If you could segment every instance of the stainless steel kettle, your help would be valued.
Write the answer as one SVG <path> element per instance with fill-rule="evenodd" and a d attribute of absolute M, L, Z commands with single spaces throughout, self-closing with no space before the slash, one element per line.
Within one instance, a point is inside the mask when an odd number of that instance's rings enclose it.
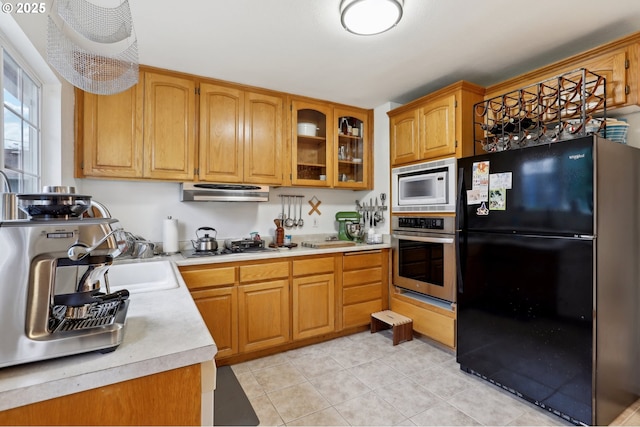
<path fill-rule="evenodd" d="M 196 234 L 197 240 L 191 240 L 193 247 L 196 251 L 208 252 L 212 252 L 218 250 L 218 244 L 216 240 L 217 232 L 214 228 L 208 227 L 201 227 L 196 230 Z M 205 233 L 204 236 L 199 236 L 198 233 L 200 231 L 212 231 L 216 233 L 213 237 L 210 237 L 209 233 Z"/>

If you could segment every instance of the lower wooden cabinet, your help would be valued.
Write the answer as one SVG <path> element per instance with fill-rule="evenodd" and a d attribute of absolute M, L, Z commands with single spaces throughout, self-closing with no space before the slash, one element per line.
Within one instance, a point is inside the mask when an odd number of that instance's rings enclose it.
<path fill-rule="evenodd" d="M 218 347 L 217 360 L 229 361 L 248 360 L 252 353 L 263 355 L 265 350 L 275 351 L 315 340 L 323 340 L 369 324 L 371 313 L 388 308 L 389 249 L 284 258 L 274 260 L 238 262 L 185 266 L 179 268 L 196 304 Z"/>
<path fill-rule="evenodd" d="M 342 292 L 343 306 L 342 310 L 343 326 L 345 328 L 370 324 L 370 314 L 388 308 L 388 285 L 389 265 L 388 250 L 344 253 L 343 257 L 342 274 Z"/>
<path fill-rule="evenodd" d="M 234 355 L 238 353 L 238 296 L 237 287 L 231 286 L 193 291 L 191 293 L 195 303 L 216 344 L 218 351 L 216 357 L 220 358 Z"/>
<path fill-rule="evenodd" d="M 396 312 L 405 316 L 410 317 L 413 321 L 413 330 L 427 337 L 443 344 L 453 349 L 456 347 L 456 315 L 455 308 L 449 310 L 413 299 L 405 296 L 400 293 L 394 293 L 391 297 L 391 309 Z"/>
<path fill-rule="evenodd" d="M 129 380 L 3 411 L 0 411 L 0 425 L 20 425 L 31 426 L 36 425 L 59 426 L 87 425 L 96 426 L 138 426 L 142 425 L 175 426 L 202 425 L 203 397 L 207 390 L 203 390 L 203 368 L 201 363 Z"/>
<path fill-rule="evenodd" d="M 292 311 L 293 339 L 296 340 L 315 336 L 335 331 L 335 257 L 331 257 L 313 258 L 293 261 L 292 300 Z"/>
<path fill-rule="evenodd" d="M 236 279 L 236 266 L 214 264 L 180 267 L 181 274 L 190 291 L 196 305 L 216 344 L 218 351 L 216 358 L 231 356 L 238 353 L 238 305 Z"/>
<path fill-rule="evenodd" d="M 239 286 L 238 310 L 239 352 L 247 352 L 268 348 L 289 341 L 289 287 L 288 278 L 266 282 Z"/>

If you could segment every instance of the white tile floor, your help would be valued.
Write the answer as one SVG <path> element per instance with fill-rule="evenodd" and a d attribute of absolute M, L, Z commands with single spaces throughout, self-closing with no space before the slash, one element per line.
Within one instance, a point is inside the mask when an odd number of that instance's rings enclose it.
<path fill-rule="evenodd" d="M 372 425 L 438 426 L 471 425 L 570 425 L 563 420 L 484 381 L 460 371 L 454 355 L 424 340 L 416 339 L 393 346 L 390 331 L 384 331 L 373 334 L 368 331 L 236 365 L 232 368 L 251 402 L 260 420 L 260 425 L 323 425 L 327 426 Z M 639 425 L 640 409 L 636 408 L 623 419 L 625 425 Z"/>

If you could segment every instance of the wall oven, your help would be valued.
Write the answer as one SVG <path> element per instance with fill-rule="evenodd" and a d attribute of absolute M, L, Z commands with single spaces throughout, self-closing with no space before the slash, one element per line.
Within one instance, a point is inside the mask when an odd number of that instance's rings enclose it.
<path fill-rule="evenodd" d="M 456 161 L 455 157 L 393 168 L 391 172 L 392 191 L 392 213 L 419 212 L 455 212 L 455 196 L 456 176 L 455 171 Z"/>
<path fill-rule="evenodd" d="M 429 296 L 450 302 L 455 302 L 456 288 L 455 221 L 455 216 L 437 217 L 425 216 L 392 216 L 392 237 L 391 241 L 393 250 L 393 285 Z"/>

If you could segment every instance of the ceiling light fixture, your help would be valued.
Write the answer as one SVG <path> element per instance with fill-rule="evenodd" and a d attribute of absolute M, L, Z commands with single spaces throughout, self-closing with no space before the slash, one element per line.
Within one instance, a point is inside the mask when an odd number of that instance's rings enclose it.
<path fill-rule="evenodd" d="M 382 33 L 392 28 L 399 22 L 402 17 L 403 11 L 403 0 L 342 0 L 340 7 L 341 18 L 341 22 L 345 29 L 350 32 L 359 35 L 373 35 Z"/>

